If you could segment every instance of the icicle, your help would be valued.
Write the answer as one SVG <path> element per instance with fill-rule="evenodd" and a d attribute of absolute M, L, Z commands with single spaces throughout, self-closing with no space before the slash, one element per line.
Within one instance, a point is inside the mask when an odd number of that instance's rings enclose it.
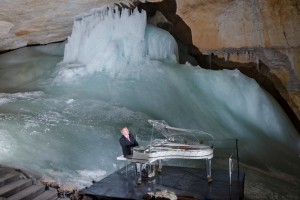
<path fill-rule="evenodd" d="M 260 71 L 259 64 L 259 58 L 260 57 L 256 56 L 256 67 L 257 71 Z"/>
<path fill-rule="evenodd" d="M 248 60 L 250 60 L 249 52 L 247 51 L 245 53 L 247 61 Z"/>
<path fill-rule="evenodd" d="M 112 73 L 117 73 L 116 66 L 120 68 L 125 63 L 140 63 L 147 57 L 158 60 L 163 59 L 168 59 L 174 61 L 178 60 L 178 52 L 176 40 L 167 31 L 146 24 L 146 11 L 139 12 L 137 8 L 133 10 L 127 9 L 123 9 L 120 13 L 117 7 L 112 7 L 104 6 L 104 7 L 91 10 L 91 12 L 87 14 L 83 14 L 77 17 L 73 28 L 72 34 L 69 38 L 65 48 L 63 63 L 77 63 L 85 65 L 87 70 L 81 69 L 80 74 L 92 73 L 96 71 L 108 71 Z"/>
<path fill-rule="evenodd" d="M 228 61 L 229 56 L 227 52 L 224 54 L 224 57 L 225 61 Z"/>
<path fill-rule="evenodd" d="M 212 60 L 212 52 L 209 52 L 209 67 L 211 70 Z"/>

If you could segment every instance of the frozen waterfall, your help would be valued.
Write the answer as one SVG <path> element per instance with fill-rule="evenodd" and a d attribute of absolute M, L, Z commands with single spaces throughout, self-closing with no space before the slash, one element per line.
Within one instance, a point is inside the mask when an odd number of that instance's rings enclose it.
<path fill-rule="evenodd" d="M 176 60 L 178 55 L 177 44 L 174 38 L 168 32 L 146 24 L 146 15 L 145 11 L 139 12 L 137 8 L 133 11 L 126 9 L 119 11 L 117 7 L 109 7 L 105 6 L 99 9 L 93 9 L 90 13 L 79 16 L 75 19 L 72 34 L 68 39 L 65 49 L 63 63 L 77 63 L 84 64 L 86 69 L 81 69 L 80 64 L 76 70 L 72 64 L 72 75 L 70 72 L 66 75 L 69 79 L 73 75 L 83 75 L 87 73 L 92 73 L 96 71 L 105 71 L 114 73 L 124 70 L 129 63 L 137 66 L 143 64 L 146 59 L 155 59 L 159 60 L 164 59 Z"/>

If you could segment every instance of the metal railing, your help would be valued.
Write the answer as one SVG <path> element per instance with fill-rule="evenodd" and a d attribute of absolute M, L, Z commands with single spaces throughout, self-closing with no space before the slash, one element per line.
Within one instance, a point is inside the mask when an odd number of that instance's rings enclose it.
<path fill-rule="evenodd" d="M 219 162 L 219 167 L 228 167 L 229 179 L 229 184 L 231 187 L 232 183 L 232 175 L 233 171 L 237 170 L 237 174 L 239 179 L 240 170 L 239 159 L 239 152 L 238 139 L 227 139 L 223 140 L 215 140 L 213 141 L 214 151 L 214 160 L 218 159 L 222 160 L 221 165 Z"/>

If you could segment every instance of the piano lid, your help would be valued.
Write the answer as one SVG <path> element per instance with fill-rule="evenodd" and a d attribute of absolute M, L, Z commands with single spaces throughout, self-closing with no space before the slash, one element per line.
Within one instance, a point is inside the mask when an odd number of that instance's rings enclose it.
<path fill-rule="evenodd" d="M 191 143 L 186 141 L 188 140 L 190 141 L 193 140 L 194 142 L 209 141 L 213 141 L 214 137 L 210 134 L 206 132 L 199 130 L 195 130 L 178 128 L 169 126 L 164 120 L 154 120 L 148 119 L 148 123 L 152 125 L 155 130 L 161 134 L 169 141 L 176 141 L 180 140 L 185 143 Z"/>

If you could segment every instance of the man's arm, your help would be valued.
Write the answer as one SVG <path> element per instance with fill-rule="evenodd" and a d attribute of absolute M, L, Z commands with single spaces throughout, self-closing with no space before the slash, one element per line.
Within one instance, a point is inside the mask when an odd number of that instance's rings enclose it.
<path fill-rule="evenodd" d="M 120 144 L 122 148 L 122 152 L 124 157 L 126 157 L 127 153 L 127 149 L 126 142 L 122 137 L 119 139 Z"/>
<path fill-rule="evenodd" d="M 119 140 L 120 144 L 122 147 L 126 147 L 126 142 L 123 138 L 122 136 Z"/>
<path fill-rule="evenodd" d="M 139 145 L 134 136 L 132 135 L 131 134 L 134 144 L 133 146 L 139 146 Z"/>
<path fill-rule="evenodd" d="M 134 144 L 135 146 L 139 146 L 138 141 L 137 143 L 136 139 L 134 139 Z"/>

